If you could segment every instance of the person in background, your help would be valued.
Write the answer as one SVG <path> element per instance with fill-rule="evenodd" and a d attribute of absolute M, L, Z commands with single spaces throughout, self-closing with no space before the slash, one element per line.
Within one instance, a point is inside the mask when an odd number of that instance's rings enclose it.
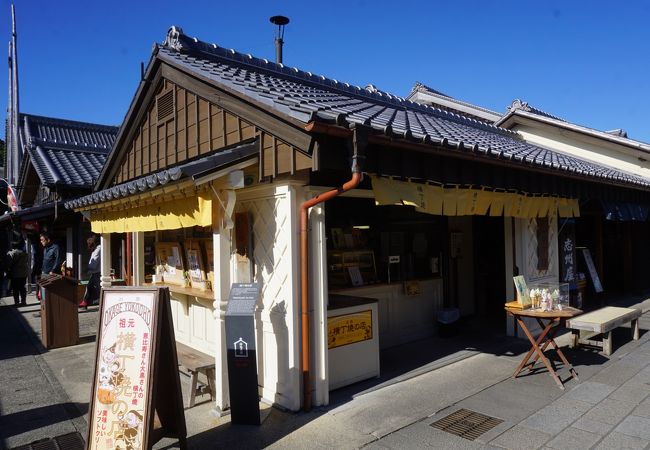
<path fill-rule="evenodd" d="M 43 253 L 43 257 L 41 269 L 41 274 L 61 274 L 60 268 L 64 260 L 61 250 L 58 244 L 52 241 L 51 237 L 48 232 L 42 232 L 40 235 L 40 242 L 44 248 Z"/>
<path fill-rule="evenodd" d="M 41 269 L 41 276 L 51 274 L 61 274 L 60 268 L 64 260 L 63 255 L 58 244 L 53 242 L 49 233 L 47 232 L 40 232 L 40 242 L 43 247 L 43 255 Z M 44 287 L 40 289 L 41 298 L 39 299 L 44 300 Z"/>
<path fill-rule="evenodd" d="M 100 285 L 101 246 L 98 242 L 98 236 L 92 233 L 86 240 L 88 250 L 90 254 L 87 271 L 89 278 L 84 297 L 78 306 L 83 307 L 87 307 L 89 304 L 92 305 L 98 304 L 101 290 Z"/>
<path fill-rule="evenodd" d="M 22 242 L 12 242 L 12 249 L 7 253 L 4 264 L 7 275 L 11 278 L 11 287 L 14 299 L 15 306 L 26 306 L 26 281 L 29 274 L 29 259 L 27 254 L 22 248 Z"/>

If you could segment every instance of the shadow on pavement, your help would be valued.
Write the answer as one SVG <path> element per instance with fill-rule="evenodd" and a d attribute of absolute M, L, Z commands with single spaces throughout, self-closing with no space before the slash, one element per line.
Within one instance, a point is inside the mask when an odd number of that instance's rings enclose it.
<path fill-rule="evenodd" d="M 6 438 L 39 429 L 49 425 L 69 420 L 84 415 L 80 412 L 88 409 L 88 405 L 73 403 L 58 403 L 56 404 L 24 410 L 2 416 L 2 424 L 0 427 L 0 436 Z"/>

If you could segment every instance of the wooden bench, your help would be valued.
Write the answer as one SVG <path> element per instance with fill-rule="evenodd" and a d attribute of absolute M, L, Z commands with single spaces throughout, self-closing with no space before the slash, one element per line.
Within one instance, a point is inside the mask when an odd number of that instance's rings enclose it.
<path fill-rule="evenodd" d="M 212 401 L 215 390 L 214 386 L 215 382 L 215 358 L 210 356 L 184 344 L 176 342 L 177 353 L 179 366 L 181 366 L 189 372 L 190 380 L 190 390 L 189 409 L 195 405 L 195 398 L 197 394 L 201 395 L 208 392 Z M 198 378 L 198 373 L 204 373 L 207 379 L 207 385 L 203 384 L 199 385 Z"/>
<path fill-rule="evenodd" d="M 566 322 L 566 328 L 572 330 L 572 348 L 582 344 L 602 347 L 604 355 L 611 355 L 612 349 L 612 330 L 626 323 L 631 322 L 632 336 L 634 340 L 639 340 L 639 324 L 638 320 L 642 313 L 640 309 L 615 307 L 605 307 L 595 311 L 572 318 Z M 580 330 L 593 333 L 587 336 L 587 339 L 580 339 Z M 602 334 L 602 342 L 588 339 L 598 334 Z"/>

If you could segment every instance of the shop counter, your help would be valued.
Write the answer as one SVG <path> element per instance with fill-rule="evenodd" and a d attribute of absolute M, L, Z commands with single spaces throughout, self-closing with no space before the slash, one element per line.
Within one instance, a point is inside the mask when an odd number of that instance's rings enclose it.
<path fill-rule="evenodd" d="M 331 299 L 332 294 L 338 294 L 350 296 L 373 298 L 378 300 L 378 322 L 376 327 L 380 336 L 380 349 L 385 349 L 435 335 L 435 326 L 437 312 L 443 307 L 443 278 L 430 278 L 428 279 L 414 280 L 406 283 L 402 282 L 388 284 L 380 283 L 329 291 Z"/>
<path fill-rule="evenodd" d="M 328 305 L 328 321 L 327 325 L 328 339 L 328 376 L 330 391 L 366 379 L 380 376 L 379 351 L 378 316 L 378 304 L 376 299 L 345 295 L 330 294 Z"/>

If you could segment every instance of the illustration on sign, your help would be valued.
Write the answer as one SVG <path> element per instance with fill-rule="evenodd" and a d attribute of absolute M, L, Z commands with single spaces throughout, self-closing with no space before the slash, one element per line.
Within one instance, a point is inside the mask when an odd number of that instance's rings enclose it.
<path fill-rule="evenodd" d="M 235 353 L 235 357 L 243 357 L 247 358 L 248 356 L 248 346 L 247 342 L 243 340 L 244 339 L 240 337 L 237 341 L 234 342 Z"/>
<path fill-rule="evenodd" d="M 371 339 L 373 338 L 372 323 L 372 311 L 368 310 L 357 313 L 330 317 L 328 319 L 328 348 L 330 349 Z"/>

